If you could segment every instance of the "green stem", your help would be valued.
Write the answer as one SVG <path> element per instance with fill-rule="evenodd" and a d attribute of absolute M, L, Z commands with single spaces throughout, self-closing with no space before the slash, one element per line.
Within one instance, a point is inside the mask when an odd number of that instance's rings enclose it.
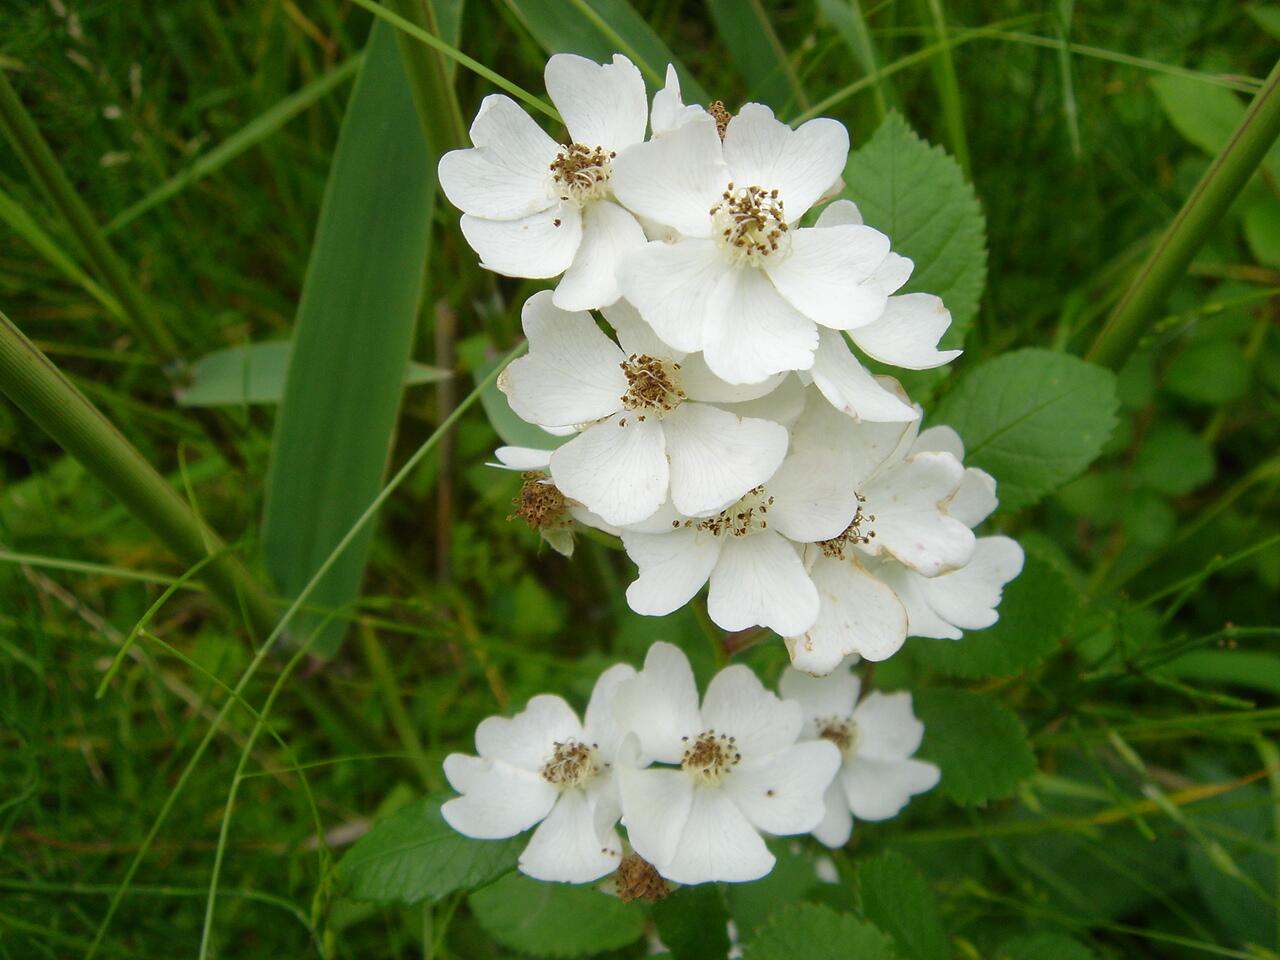
<path fill-rule="evenodd" d="M 39 132 L 4 73 L 0 70 L 0 127 L 24 165 L 70 228 L 104 285 L 119 303 L 133 331 L 157 357 L 169 363 L 180 358 L 177 342 L 151 311 L 141 292 L 132 281 L 126 268 L 107 241 L 94 217 L 71 183 L 52 151 Z"/>
<path fill-rule="evenodd" d="M 234 615 L 240 612 L 242 599 L 251 631 L 260 636 L 269 632 L 276 619 L 271 600 L 236 557 L 224 553 L 209 561 L 209 553 L 222 553 L 222 542 L 196 518 L 184 500 L 82 393 L 38 350 L 4 314 L 0 312 L 0 390 L 111 491 L 114 496 L 188 566 L 207 563 L 201 577 Z"/>
<path fill-rule="evenodd" d="M 931 62 L 932 70 L 942 109 L 944 122 L 951 150 L 966 179 L 971 179 L 971 167 L 960 92 L 951 46 L 946 44 L 949 34 L 941 0 L 925 0 L 924 5 L 932 23 L 932 32 L 936 41 L 942 45 Z"/>
<path fill-rule="evenodd" d="M 468 145 L 467 129 L 444 56 L 438 49 L 430 49 L 398 29 L 396 37 L 401 57 L 430 152 L 437 157 L 447 150 Z M 426 34 L 439 38 L 439 31 L 431 0 L 384 0 L 387 7 Z"/>
<path fill-rule="evenodd" d="M 1148 326 L 1157 319 L 1171 286 L 1183 276 L 1189 263 L 1249 179 L 1280 132 L 1280 65 L 1278 61 L 1233 134 L 1205 173 L 1127 289 L 1085 357 L 1093 362 L 1118 369 L 1134 350 Z"/>
<path fill-rule="evenodd" d="M 427 759 L 426 752 L 412 720 L 401 698 L 396 676 L 373 628 L 363 624 L 359 630 L 362 650 L 390 721 L 402 745 L 409 755 L 412 763 L 425 789 L 430 790 L 435 786 L 436 771 Z"/>

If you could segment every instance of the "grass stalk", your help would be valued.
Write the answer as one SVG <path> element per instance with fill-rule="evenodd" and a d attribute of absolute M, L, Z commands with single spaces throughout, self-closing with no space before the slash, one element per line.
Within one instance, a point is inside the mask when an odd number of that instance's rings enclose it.
<path fill-rule="evenodd" d="M 1158 317 L 1171 287 L 1182 277 L 1195 254 L 1208 239 L 1214 227 L 1248 181 L 1280 133 L 1280 61 L 1278 61 L 1223 149 L 1219 152 L 1121 298 L 1085 357 L 1096 363 L 1118 369 L 1138 345 L 1144 332 Z"/>
<path fill-rule="evenodd" d="M 949 146 L 966 179 L 971 180 L 971 165 L 960 91 L 951 46 L 946 44 L 949 34 L 941 0 L 923 0 L 923 4 L 930 19 L 933 37 L 941 46 L 931 62 L 932 71 L 940 102 Z"/>
<path fill-rule="evenodd" d="M 438 156 L 447 150 L 469 145 L 466 126 L 445 57 L 438 48 L 428 48 L 401 30 L 396 33 L 397 44 L 430 153 Z M 431 0 L 386 0 L 387 7 L 423 32 L 439 39 L 439 30 Z"/>
<path fill-rule="evenodd" d="M 111 491 L 132 514 L 189 567 L 207 562 L 202 577 L 216 597 L 234 614 L 240 614 L 242 600 L 251 632 L 262 636 L 269 632 L 276 618 L 272 602 L 240 560 L 226 553 L 209 560 L 209 553 L 222 553 L 222 542 L 197 519 L 185 501 L 81 392 L 38 350 L 4 314 L 0 312 L 0 390 Z"/>

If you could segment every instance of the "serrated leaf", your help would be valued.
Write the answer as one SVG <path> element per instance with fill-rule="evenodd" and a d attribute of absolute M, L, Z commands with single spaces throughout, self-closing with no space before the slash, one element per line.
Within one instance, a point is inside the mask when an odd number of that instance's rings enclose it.
<path fill-rule="evenodd" d="M 191 367 L 191 385 L 178 393 L 177 399 L 179 406 L 194 407 L 229 406 L 278 403 L 283 395 L 291 344 L 288 340 L 256 343 L 214 351 L 198 359 Z M 452 375 L 447 371 L 417 363 L 410 362 L 405 371 L 404 386 L 435 382 Z"/>
<path fill-rule="evenodd" d="M 940 404 L 934 421 L 955 427 L 965 442 L 967 465 L 983 468 L 997 479 L 1001 510 L 1013 510 L 1028 506 L 1080 474 L 1098 456 L 1116 424 L 1117 399 L 1114 373 L 1070 355 L 1034 348 L 1008 353 L 986 362 L 967 373 Z"/>
<path fill-rule="evenodd" d="M 478 887 L 514 869 L 525 840 L 518 838 L 503 840 L 476 840 L 457 833 L 441 818 L 439 798 L 425 798 L 403 808 L 378 823 L 347 852 L 338 867 L 352 898 L 387 905 L 394 904 L 409 905 L 424 901 L 434 901 L 453 892 Z"/>
<path fill-rule="evenodd" d="M 915 692 L 913 699 L 916 715 L 925 723 L 925 737 L 918 756 L 939 765 L 941 771 L 940 792 L 962 805 L 974 805 L 1008 796 L 1037 768 L 1024 726 L 1015 715 L 993 699 L 956 689 L 923 689 Z"/>
<path fill-rule="evenodd" d="M 953 324 L 943 344 L 958 346 L 975 316 L 986 278 L 985 219 L 971 184 L 967 183 L 958 164 L 945 151 L 920 139 L 898 113 L 890 114 L 866 144 L 851 155 L 844 172 L 845 196 L 857 204 L 866 223 L 889 236 L 895 252 L 913 259 L 915 267 L 910 280 L 900 292 L 926 292 L 940 296 L 952 314 Z"/>
<path fill-rule="evenodd" d="M 667 898 L 654 904 L 651 912 L 660 938 L 675 960 L 702 960 L 709 957 L 725 957 L 731 949 L 727 924 L 729 917 L 720 889 L 714 883 L 683 887 Z"/>
<path fill-rule="evenodd" d="M 617 949 L 632 943 L 643 934 L 645 915 L 637 903 L 626 904 L 597 890 L 594 886 L 575 886 L 537 881 L 518 873 L 513 873 L 472 894 L 468 901 L 475 919 L 487 933 L 504 946 L 529 955 L 551 957 L 579 957 Z"/>
<path fill-rule="evenodd" d="M 854 960 L 892 960 L 896 957 L 890 938 L 870 923 L 821 905 L 806 903 L 781 910 L 746 943 L 743 954 L 744 960 Z"/>
<path fill-rule="evenodd" d="M 948 960 L 951 953 L 942 923 L 936 896 L 919 869 L 902 855 L 891 852 L 864 862 L 858 868 L 857 880 L 862 911 L 869 920 L 892 937 L 901 956 L 907 960 Z"/>
<path fill-rule="evenodd" d="M 776 858 L 774 869 L 763 878 L 751 883 L 736 883 L 727 885 L 725 891 L 728 908 L 744 941 L 749 939 L 753 932 L 768 921 L 778 909 L 799 904 L 809 898 L 815 889 L 821 885 L 812 861 L 800 853 L 790 851 L 782 842 L 774 841 L 769 845 Z"/>
<path fill-rule="evenodd" d="M 1091 950 L 1070 937 L 1052 933 L 1043 933 L 1012 938 L 1002 945 L 995 960 L 1095 960 L 1096 954 Z"/>
<path fill-rule="evenodd" d="M 952 676 L 971 678 L 1012 675 L 1037 664 L 1053 651 L 1066 630 L 1078 605 L 1079 596 L 1064 574 L 1045 560 L 1028 554 L 1022 573 L 1005 587 L 997 623 L 983 630 L 966 632 L 961 640 L 913 638 L 908 649 L 918 663 Z"/>

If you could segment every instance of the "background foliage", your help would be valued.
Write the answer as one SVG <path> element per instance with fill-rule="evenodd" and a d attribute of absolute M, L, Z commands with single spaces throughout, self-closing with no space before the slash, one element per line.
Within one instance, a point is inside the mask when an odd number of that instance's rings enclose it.
<path fill-rule="evenodd" d="M 0 957 L 162 957 L 643 955 L 648 923 L 679 958 L 724 955 L 730 917 L 749 960 L 822 956 L 908 959 L 1277 956 L 1280 760 L 1270 739 L 1280 720 L 1280 502 L 1280 154 L 1275 149 L 1168 299 L 1167 312 L 1116 376 L 1080 360 L 1132 273 L 1230 133 L 1276 53 L 1280 8 L 1217 0 L 1144 2 L 637 0 L 436 0 L 439 32 L 477 60 L 534 92 L 548 51 L 634 54 L 651 82 L 674 55 L 689 98 L 763 99 L 786 117 L 822 112 L 848 124 L 855 146 L 846 191 L 920 268 L 912 282 L 948 300 L 966 356 L 908 385 L 1002 483 L 997 525 L 1027 546 L 1027 569 L 1007 590 L 1000 625 L 955 644 L 920 639 L 872 673 L 879 688 L 911 687 L 944 781 L 889 825 L 863 824 L 833 862 L 840 884 L 819 880 L 812 846 L 779 843 L 776 872 L 755 885 L 685 889 L 649 912 L 582 890 L 537 884 L 509 872 L 519 844 L 463 841 L 439 820 L 443 755 L 468 746 L 476 721 L 551 688 L 582 704 L 596 671 L 662 637 L 681 643 L 704 680 L 727 657 L 724 640 L 691 610 L 655 622 L 625 610 L 626 557 L 591 539 L 567 562 L 503 519 L 519 479 L 481 465 L 514 424 L 490 391 L 389 499 L 371 535 L 313 604 L 330 610 L 331 660 L 269 655 L 235 701 L 228 698 L 260 643 L 201 590 L 164 588 L 185 570 L 78 465 L 6 401 L 0 415 Z M 479 272 L 446 203 L 433 204 L 430 157 L 449 145 L 491 83 L 450 67 L 459 102 L 422 130 L 403 87 L 372 87 L 371 65 L 396 78 L 390 27 L 365 51 L 373 17 L 337 0 L 140 5 L 102 0 L 2 1 L 0 64 L 182 358 L 195 362 L 196 382 L 174 399 L 165 362 L 123 322 L 129 310 L 13 153 L 0 152 L 0 305 L 264 577 L 295 593 L 384 482 L 516 341 L 519 303 L 535 288 Z M 353 280 L 385 269 L 377 329 L 352 329 Z M 786 659 L 781 643 L 734 636 L 729 647 L 770 678 Z M 286 384 L 278 346 L 296 335 L 295 368 Z M 181 781 L 217 710 L 227 719 Z M 409 89 L 420 97 L 433 81 L 411 64 Z M 353 478 L 326 490 L 306 472 Z M 124 667 L 94 695 L 125 643 Z M 282 561 L 273 534 L 301 551 Z"/>

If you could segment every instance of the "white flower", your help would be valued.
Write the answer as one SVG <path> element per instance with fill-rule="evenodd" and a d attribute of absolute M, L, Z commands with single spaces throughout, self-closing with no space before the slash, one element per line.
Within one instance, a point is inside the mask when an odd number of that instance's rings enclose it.
<path fill-rule="evenodd" d="M 908 620 L 907 635 L 934 638 L 961 639 L 963 631 L 983 629 L 996 623 L 1004 586 L 1020 574 L 1024 563 L 1024 552 L 1017 542 L 1005 536 L 977 537 L 972 558 L 959 568 L 929 577 L 898 563 L 888 562 L 874 568 L 874 575 L 893 589 L 905 609 Z M 972 528 L 982 522 L 997 506 L 995 481 L 985 470 L 966 468 L 962 484 L 946 506 L 948 514 Z M 911 451 L 942 451 L 958 459 L 963 459 L 964 449 L 960 437 L 950 427 L 938 426 L 921 432 Z"/>
<path fill-rule="evenodd" d="M 606 670 L 596 682 L 583 724 L 564 700 L 554 695 L 536 695 L 515 718 L 490 717 L 480 723 L 474 736 L 479 757 L 451 753 L 445 760 L 444 771 L 451 786 L 462 795 L 443 804 L 442 817 L 458 832 L 471 837 L 490 839 L 512 837 L 539 823 L 519 860 L 520 870 L 536 879 L 576 883 L 590 882 L 612 872 L 621 860 L 622 846 L 615 828 L 620 813 L 614 763 L 621 736 L 612 716 L 612 703 L 618 686 L 636 674 L 629 665 L 616 665 Z"/>
<path fill-rule="evenodd" d="M 505 446 L 494 451 L 499 463 L 489 465 L 522 472 L 523 484 L 513 502 L 514 512 L 508 519 L 521 519 L 553 549 L 565 557 L 571 557 L 574 551 L 574 535 L 575 524 L 593 528 L 615 536 L 620 532 L 581 504 L 565 496 L 548 477 L 551 450 L 525 447 Z"/>
<path fill-rule="evenodd" d="M 785 637 L 800 635 L 812 627 L 819 611 L 819 595 L 801 559 L 804 545 L 840 537 L 853 521 L 859 507 L 857 484 L 851 480 L 869 452 L 848 441 L 839 431 L 864 426 L 837 412 L 811 390 L 804 412 L 793 426 L 790 449 L 777 473 L 716 516 L 686 519 L 661 511 L 646 523 L 622 530 L 623 544 L 640 573 L 626 592 L 631 609 L 645 615 L 666 615 L 690 600 L 709 579 L 708 614 L 717 625 L 731 632 L 762 624 Z"/>
<path fill-rule="evenodd" d="M 825 814 L 812 832 L 818 840 L 831 848 L 845 845 L 851 834 L 854 819 L 885 820 L 899 813 L 912 796 L 931 790 L 938 782 L 941 771 L 933 764 L 912 758 L 923 738 L 924 726 L 913 714 L 911 694 L 904 692 L 888 694 L 872 692 L 859 703 L 860 679 L 851 673 L 851 660 L 827 677 L 815 678 L 788 667 L 778 685 L 783 697 L 802 706 L 804 721 L 803 736 L 829 741 L 838 747 L 842 756 L 841 768 L 824 796 Z"/>
<path fill-rule="evenodd" d="M 653 241 L 625 258 L 618 276 L 623 293 L 663 340 L 678 350 L 703 352 L 710 369 L 732 383 L 758 382 L 777 372 L 811 368 L 818 341 L 817 324 L 841 330 L 869 323 L 881 315 L 887 296 L 877 285 L 864 283 L 885 260 L 889 239 L 865 225 L 841 224 L 820 229 L 797 227 L 800 218 L 837 182 L 847 160 L 849 135 L 834 119 L 814 119 L 792 130 L 763 105 L 750 103 L 728 122 L 722 141 L 714 117 L 663 107 L 673 126 L 615 159 L 612 184 L 618 200 L 639 216 L 676 230 L 681 238 L 672 243 Z"/>
<path fill-rule="evenodd" d="M 734 387 L 717 380 L 697 358 L 673 351 L 657 341 L 625 302 L 618 303 L 607 314 L 617 330 L 621 347 L 604 334 L 588 313 L 568 313 L 554 306 L 545 290 L 527 300 L 521 317 L 530 352 L 509 365 L 498 382 L 516 413 L 529 422 L 551 428 L 582 425 L 582 433 L 550 454 L 550 473 L 558 488 L 612 525 L 633 524 L 652 516 L 668 498 L 683 515 L 700 515 L 719 511 L 771 476 L 782 461 L 788 442 L 787 428 L 764 419 L 744 418 L 701 401 L 746 400 L 762 391 Z"/>
<path fill-rule="evenodd" d="M 820 739 L 798 744 L 802 723 L 800 707 L 767 691 L 749 668 L 739 664 L 722 669 L 710 683 L 700 709 L 694 678 L 685 654 L 671 644 L 655 643 L 650 649 L 641 672 L 620 686 L 613 702 L 617 723 L 632 734 L 626 739 L 633 757 L 620 759 L 618 776 L 625 824 L 631 845 L 664 876 L 678 883 L 754 881 L 771 871 L 775 860 L 759 834 L 792 835 L 810 832 L 823 816 L 823 795 L 839 764 L 839 751 Z M 680 766 L 639 768 L 646 760 Z"/>
<path fill-rule="evenodd" d="M 612 303 L 619 295 L 616 277 L 617 263 L 626 252 L 641 247 L 646 239 L 636 219 L 611 199 L 611 169 L 621 151 L 644 140 L 647 106 L 642 75 L 626 57 L 615 55 L 611 64 L 600 65 L 573 54 L 557 54 L 549 59 L 545 72 L 546 89 L 565 121 L 571 143 L 559 146 L 511 99 L 502 95 L 486 96 L 470 130 L 473 148 L 449 152 L 439 161 L 439 182 L 449 200 L 463 211 L 461 231 L 487 268 L 512 277 L 549 278 L 564 274 L 555 292 L 556 303 L 566 309 L 584 310 Z"/>
<path fill-rule="evenodd" d="M 668 64 L 665 77 L 665 86 L 654 94 L 650 115 L 650 128 L 653 136 L 658 137 L 675 129 L 691 119 L 707 113 L 699 105 L 684 105 L 678 75 L 673 65 Z"/>

